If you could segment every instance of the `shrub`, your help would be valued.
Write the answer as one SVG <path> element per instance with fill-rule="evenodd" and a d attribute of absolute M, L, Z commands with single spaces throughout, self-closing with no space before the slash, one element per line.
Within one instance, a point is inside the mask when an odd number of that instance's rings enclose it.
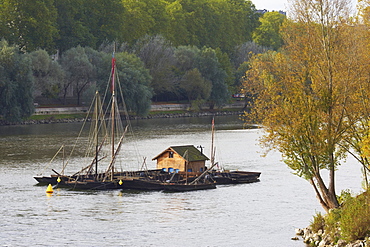
<path fill-rule="evenodd" d="M 364 239 L 370 232 L 370 192 L 366 192 L 356 197 L 353 197 L 348 199 L 343 206 L 340 219 L 340 225 L 342 238 L 347 241 L 352 241 L 360 239 Z"/>
<path fill-rule="evenodd" d="M 342 190 L 340 195 L 336 197 L 338 198 L 337 199 L 340 205 L 344 204 L 348 199 L 352 198 L 351 195 L 351 194 L 350 190 Z"/>
<path fill-rule="evenodd" d="M 325 224 L 326 222 L 325 229 L 326 233 L 330 236 L 333 241 L 333 243 L 338 243 L 336 242 L 340 239 L 340 235 L 338 230 L 339 224 L 341 217 L 341 211 L 343 211 L 339 208 L 335 209 L 332 209 L 328 214 L 325 219 Z"/>
<path fill-rule="evenodd" d="M 318 232 L 320 230 L 324 230 L 325 224 L 325 219 L 320 212 L 317 212 L 315 216 L 313 216 L 313 221 L 310 222 L 310 225 L 313 232 Z"/>

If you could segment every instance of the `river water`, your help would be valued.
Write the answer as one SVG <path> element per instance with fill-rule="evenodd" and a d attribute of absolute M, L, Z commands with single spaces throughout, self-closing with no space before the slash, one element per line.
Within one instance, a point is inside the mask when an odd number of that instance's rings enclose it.
<path fill-rule="evenodd" d="M 248 184 L 219 186 L 214 190 L 179 193 L 106 191 L 86 192 L 58 189 L 50 196 L 45 195 L 46 186 L 37 186 L 33 176 L 37 174 L 51 175 L 51 168 L 60 171 L 62 164 L 61 158 L 50 165 L 50 160 L 62 144 L 71 145 L 79 133 L 80 123 L 15 126 L 0 126 L 0 246 L 186 246 L 192 247 L 205 246 L 305 246 L 301 241 L 293 241 L 295 228 L 307 227 L 315 212 L 323 212 L 309 183 L 293 174 L 281 160 L 281 155 L 276 152 L 269 153 L 265 158 L 260 155 L 264 152 L 258 144 L 258 139 L 262 134 L 261 130 L 244 128 L 237 116 L 215 117 L 216 125 L 216 139 L 217 161 L 228 169 L 262 172 L 260 182 Z M 135 168 L 140 168 L 143 157 L 147 157 L 146 164 L 149 169 L 155 168 L 155 162 L 151 159 L 170 146 L 191 144 L 204 147 L 204 152 L 208 155 L 211 144 L 210 117 L 202 118 L 182 118 L 139 120 L 132 122 L 134 137 L 129 137 L 122 150 L 126 154 L 122 161 L 123 167 L 129 165 Z M 337 171 L 337 190 L 348 189 L 358 193 L 361 189 L 361 174 L 359 166 L 351 159 Z M 67 175 L 83 167 L 81 154 L 76 154 L 67 168 Z"/>

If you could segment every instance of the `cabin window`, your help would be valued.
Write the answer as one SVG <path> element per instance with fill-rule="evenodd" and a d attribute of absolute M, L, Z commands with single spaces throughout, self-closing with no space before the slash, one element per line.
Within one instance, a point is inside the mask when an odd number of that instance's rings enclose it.
<path fill-rule="evenodd" d="M 192 172 L 192 169 L 191 168 L 186 171 L 191 172 Z"/>
<path fill-rule="evenodd" d="M 200 168 L 200 172 L 203 172 L 203 168 Z"/>
<path fill-rule="evenodd" d="M 173 156 L 174 152 L 170 151 L 169 154 L 169 158 L 173 158 Z"/>

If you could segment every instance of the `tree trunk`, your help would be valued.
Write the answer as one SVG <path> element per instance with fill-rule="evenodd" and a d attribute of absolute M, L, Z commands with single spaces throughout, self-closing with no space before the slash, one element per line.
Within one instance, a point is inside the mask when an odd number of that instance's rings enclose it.
<path fill-rule="evenodd" d="M 77 106 L 80 106 L 80 92 L 78 92 L 77 95 Z"/>
<path fill-rule="evenodd" d="M 330 208 L 328 206 L 323 199 L 313 179 L 311 179 L 309 180 L 311 184 L 314 188 L 316 195 L 321 205 L 324 209 L 327 213 L 328 212 Z"/>
<path fill-rule="evenodd" d="M 336 197 L 335 191 L 332 191 L 330 188 L 334 188 L 333 184 L 331 184 L 332 182 L 332 178 L 335 176 L 331 173 L 334 173 L 334 171 L 330 171 L 330 180 L 329 189 L 326 186 L 319 173 L 315 173 L 314 177 L 317 182 L 317 186 L 313 179 L 310 180 L 310 181 L 314 188 L 321 205 L 322 205 L 325 210 L 327 211 L 330 209 L 336 208 L 340 205 L 339 204 Z"/>

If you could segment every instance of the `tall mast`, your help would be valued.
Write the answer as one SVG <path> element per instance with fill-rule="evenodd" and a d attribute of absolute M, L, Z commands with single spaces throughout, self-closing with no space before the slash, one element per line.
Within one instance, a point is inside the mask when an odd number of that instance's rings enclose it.
<path fill-rule="evenodd" d="M 211 149 L 211 165 L 215 164 L 214 163 L 215 155 L 214 140 L 214 118 L 213 116 L 212 123 L 212 134 Z"/>
<path fill-rule="evenodd" d="M 98 91 L 96 91 L 95 102 L 95 132 L 94 130 L 95 138 L 95 180 L 97 180 L 98 174 L 98 152 L 99 148 L 98 137 L 98 127 L 99 115 L 98 110 L 99 112 L 98 105 L 98 97 L 99 99 Z"/>
<path fill-rule="evenodd" d="M 115 97 L 115 55 L 113 50 L 112 59 L 112 68 L 111 85 L 112 99 L 111 118 L 111 125 L 112 123 L 111 130 L 111 139 L 112 145 L 111 149 L 112 161 L 114 160 L 115 152 L 115 128 L 115 106 L 116 102 Z M 111 175 L 111 180 L 113 180 L 114 176 L 114 165 L 112 162 Z"/>
<path fill-rule="evenodd" d="M 188 184 L 188 168 L 189 160 L 188 153 L 188 149 L 184 152 L 185 164 L 186 178 L 185 182 L 186 180 L 185 184 Z"/>

